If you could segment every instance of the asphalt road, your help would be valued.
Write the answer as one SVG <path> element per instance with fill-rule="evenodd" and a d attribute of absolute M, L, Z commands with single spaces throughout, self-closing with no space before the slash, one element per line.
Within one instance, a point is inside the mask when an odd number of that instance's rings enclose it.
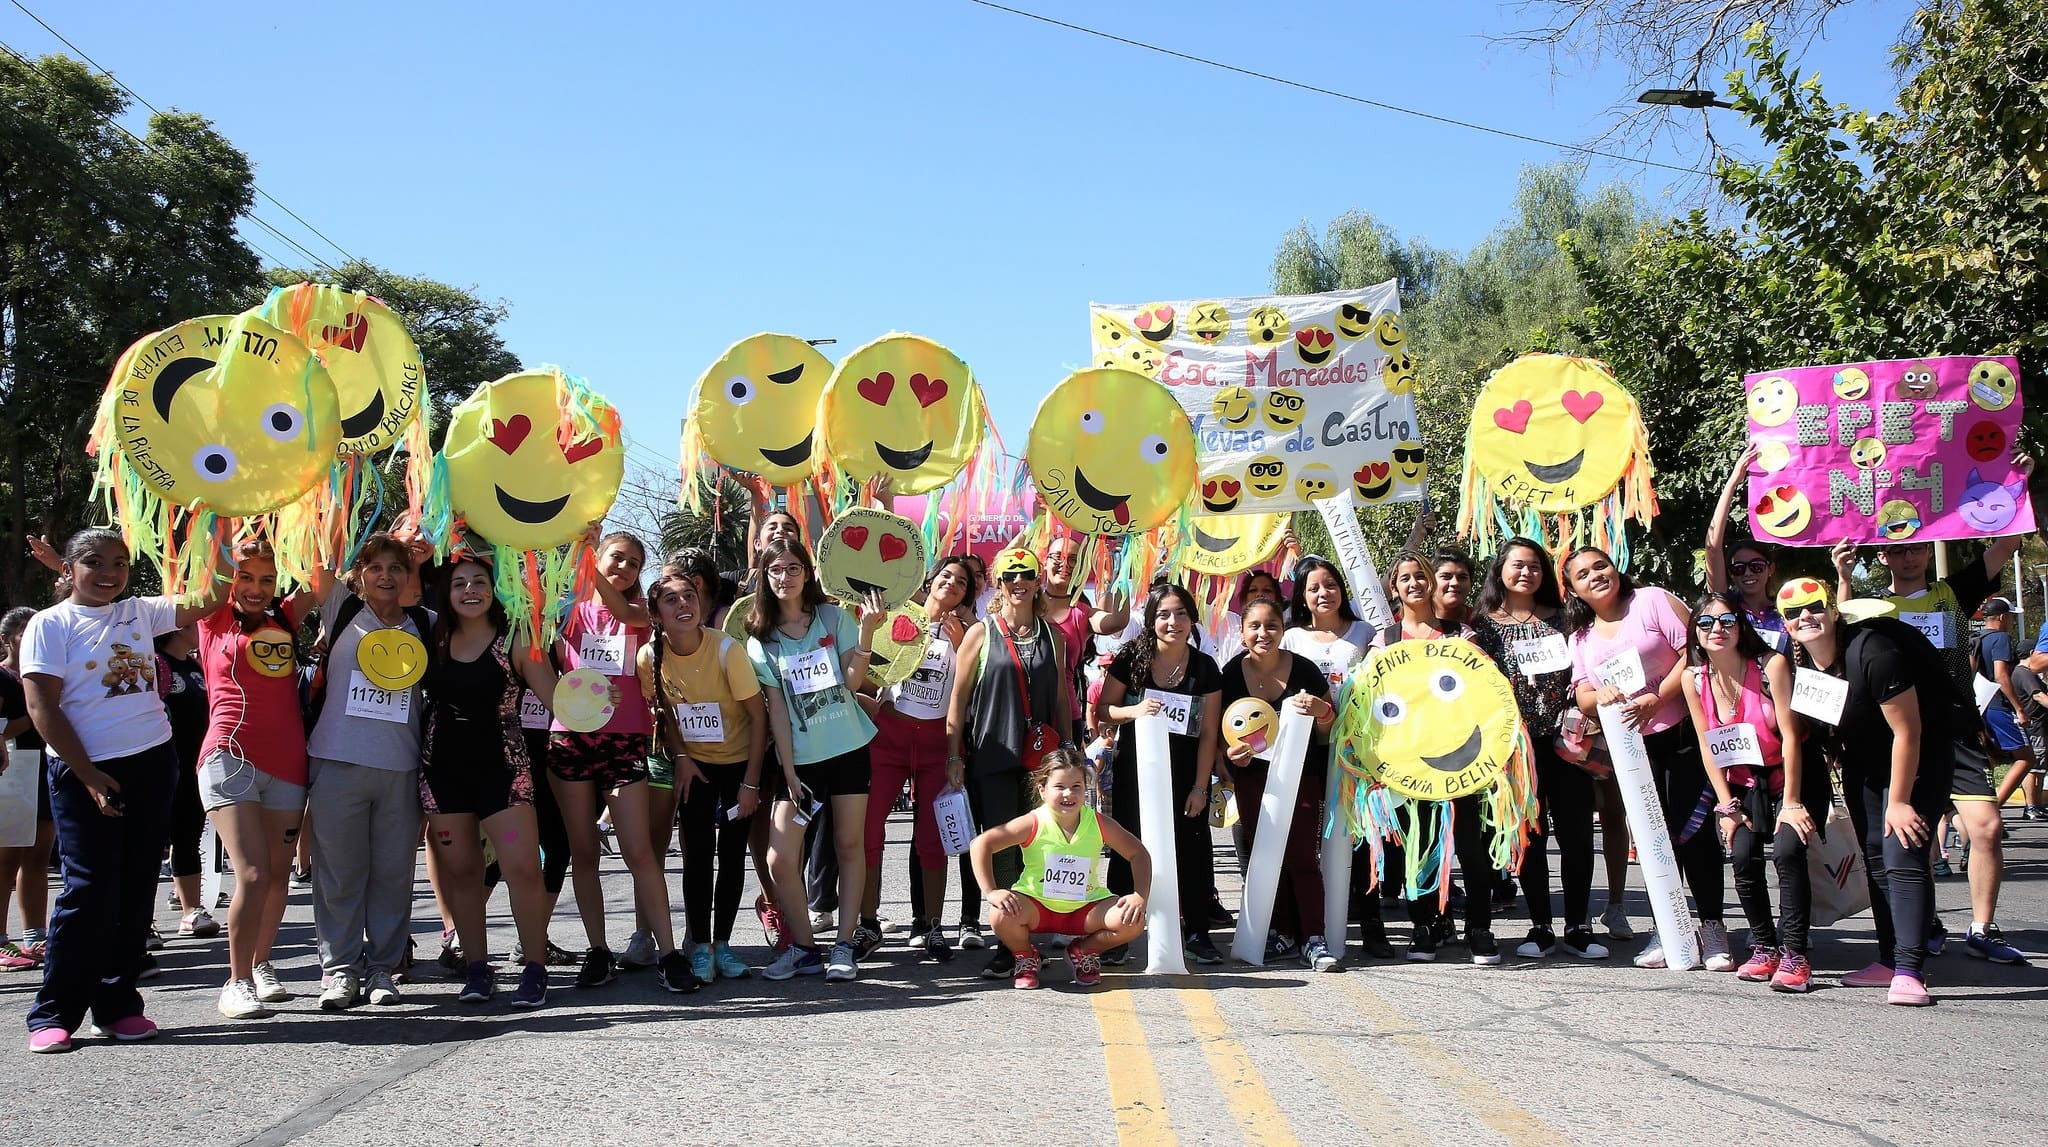
<path fill-rule="evenodd" d="M 895 936 L 854 983 L 727 981 L 690 997 L 666 994 L 642 971 L 600 989 L 575 991 L 561 968 L 547 1009 L 517 1015 L 502 1003 L 468 1008 L 428 963 L 400 1006 L 319 1013 L 307 892 L 295 889 L 277 961 L 296 998 L 270 1021 L 229 1022 L 213 1009 L 225 967 L 225 940 L 172 940 L 160 955 L 166 974 L 144 986 L 163 1039 L 131 1047 L 85 1038 L 69 1056 L 11 1054 L 0 1103 L 5 1125 L 53 1141 L 138 1144 L 635 1144 L 652 1142 L 1041 1143 L 1653 1143 L 1678 1137 L 1762 1143 L 2048 1142 L 2038 1088 L 2048 1007 L 2048 825 L 2010 817 L 2002 927 L 2036 965 L 1998 968 L 1950 950 L 1929 969 L 1937 1006 L 1919 1011 L 1886 1007 L 1882 992 L 1828 986 L 1872 957 L 1868 914 L 1815 934 L 1821 990 L 1791 998 L 1719 973 L 1635 970 L 1626 944 L 1606 963 L 1519 960 L 1512 951 L 1527 923 L 1519 909 L 1495 925 L 1508 962 L 1476 968 L 1454 947 L 1430 965 L 1357 961 L 1341 976 L 1231 965 L 1207 975 L 1161 978 L 1111 972 L 1095 992 L 1076 990 L 1063 963 L 1049 966 L 1046 989 L 1031 994 L 977 978 L 978 953 L 941 965 L 917 960 Z M 0 972 L 0 1027 L 19 1038 L 37 974 Z M 904 817 L 893 820 L 884 913 L 902 921 Z M 615 859 L 605 870 L 615 945 L 626 931 L 628 880 Z M 434 912 L 422 869 L 415 921 L 424 960 L 436 950 Z M 1965 883 L 1941 881 L 1939 899 L 1951 929 L 1968 922 Z M 768 958 L 748 911 L 735 938 L 757 966 Z M 502 893 L 493 899 L 493 947 L 501 956 L 511 937 Z M 552 929 L 559 943 L 581 940 L 567 902 Z M 1639 884 L 1631 899 L 1638 929 L 1648 930 Z M 1237 872 L 1221 833 L 1218 872 Z"/>

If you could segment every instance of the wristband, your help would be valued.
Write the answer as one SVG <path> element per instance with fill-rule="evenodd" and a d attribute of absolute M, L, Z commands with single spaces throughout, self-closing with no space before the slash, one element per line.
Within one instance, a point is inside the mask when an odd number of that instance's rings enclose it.
<path fill-rule="evenodd" d="M 741 783 L 740 788 L 759 792 L 759 786 L 755 784 Z"/>
<path fill-rule="evenodd" d="M 1735 816 L 1741 813 L 1741 805 L 1739 801 L 1732 799 L 1727 802 L 1716 806 L 1715 811 L 1719 816 Z"/>
<path fill-rule="evenodd" d="M 1781 812 L 1792 811 L 1805 811 L 1805 805 L 1795 802 L 1787 802 L 1781 805 Z"/>

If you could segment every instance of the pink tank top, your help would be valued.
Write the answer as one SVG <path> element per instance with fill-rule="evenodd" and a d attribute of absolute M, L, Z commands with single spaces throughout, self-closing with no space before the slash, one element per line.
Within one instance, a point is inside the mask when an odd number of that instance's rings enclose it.
<path fill-rule="evenodd" d="M 1719 713 L 1713 691 L 1707 679 L 1708 667 L 1704 665 L 1695 668 L 1693 676 L 1709 731 L 1736 723 L 1749 723 L 1756 731 L 1759 748 L 1769 770 L 1769 783 L 1774 792 L 1782 791 L 1783 745 L 1777 722 L 1775 706 L 1764 695 L 1761 663 L 1752 659 L 1745 668 L 1737 713 L 1731 718 L 1724 719 Z M 1745 787 L 1754 785 L 1752 770 L 1744 765 L 1729 769 L 1731 784 Z"/>

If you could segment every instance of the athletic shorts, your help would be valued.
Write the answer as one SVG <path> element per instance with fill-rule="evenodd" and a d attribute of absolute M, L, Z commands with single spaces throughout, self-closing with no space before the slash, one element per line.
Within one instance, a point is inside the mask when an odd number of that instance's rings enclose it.
<path fill-rule="evenodd" d="M 1991 732 L 1997 748 L 2004 753 L 2014 753 L 2029 747 L 2029 741 L 2013 714 L 2003 708 L 1994 706 L 1986 711 L 1984 717 L 1986 726 Z"/>
<path fill-rule="evenodd" d="M 643 734 L 609 733 L 582 733 L 555 731 L 549 734 L 547 768 L 554 777 L 573 782 L 594 782 L 607 791 L 629 784 L 647 780 L 648 737 Z"/>
<path fill-rule="evenodd" d="M 302 812 L 306 806 L 306 787 L 276 778 L 222 748 L 217 748 L 198 764 L 197 770 L 201 807 L 209 812 L 238 803 L 254 803 L 269 811 Z"/>
<path fill-rule="evenodd" d="M 1040 919 L 1032 929 L 1033 933 L 1072 936 L 1077 937 L 1089 935 L 1093 930 L 1087 924 L 1088 917 L 1095 906 L 1112 898 L 1106 896 L 1101 900 L 1090 902 L 1069 912 L 1056 912 L 1041 901 L 1024 893 L 1017 893 L 1039 904 Z"/>
<path fill-rule="evenodd" d="M 420 770 L 419 785 L 423 811 L 429 815 L 474 814 L 480 821 L 516 806 L 530 806 L 534 803 L 533 778 L 530 765 L 523 763 L 515 767 L 499 763 L 458 762 L 444 764 L 437 762 Z"/>
<path fill-rule="evenodd" d="M 819 799 L 838 796 L 867 795 L 870 789 L 871 773 L 868 748 L 864 745 L 848 753 L 813 764 L 796 766 L 797 780 Z"/>
<path fill-rule="evenodd" d="M 1962 746 L 1958 746 L 1950 791 L 1951 802 L 1995 800 L 1995 789 L 1989 769 L 1982 754 L 1967 751 Z"/>

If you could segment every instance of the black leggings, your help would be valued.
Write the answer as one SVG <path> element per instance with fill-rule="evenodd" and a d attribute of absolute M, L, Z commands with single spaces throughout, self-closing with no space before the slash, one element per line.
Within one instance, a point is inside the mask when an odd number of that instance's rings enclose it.
<path fill-rule="evenodd" d="M 570 847 L 567 830 L 552 785 L 547 782 L 547 730 L 523 730 L 534 776 L 534 803 L 545 890 L 551 895 L 558 895 L 564 886 L 570 863 Z"/>
<path fill-rule="evenodd" d="M 1525 852 L 1519 878 L 1532 925 L 1551 929 L 1553 922 L 1547 843 L 1554 834 L 1560 851 L 1562 892 L 1566 929 L 1588 925 L 1590 897 L 1594 870 L 1593 816 L 1594 780 L 1585 770 L 1559 757 L 1550 742 L 1532 737 L 1541 810 Z"/>
<path fill-rule="evenodd" d="M 172 877 L 198 876 L 203 870 L 200 843 L 206 821 L 195 764 L 180 757 L 177 785 L 172 804 L 170 847 Z M 200 905 L 208 909 L 212 905 Z"/>
<path fill-rule="evenodd" d="M 1734 790 L 1735 799 L 1741 802 L 1748 824 L 1738 824 L 1733 833 L 1730 853 L 1736 894 L 1752 936 L 1752 944 L 1773 948 L 1780 946 L 1779 932 L 1773 917 L 1767 878 L 1766 841 L 1770 841 L 1775 852 L 1781 855 L 1788 849 L 1783 837 L 1789 833 L 1796 845 L 1797 833 L 1782 827 L 1772 834 L 1781 800 L 1771 795 L 1767 778 L 1759 774 L 1756 784 Z M 1803 854 L 1800 872 L 1804 874 Z"/>
<path fill-rule="evenodd" d="M 1879 963 L 1919 976 L 1924 959 L 1926 938 L 1933 921 L 1933 882 L 1929 857 L 1939 816 L 1948 804 L 1947 792 L 1954 767 L 1950 754 L 1928 752 L 1932 744 L 1923 745 L 1919 778 L 1911 803 L 1926 823 L 1926 838 L 1916 847 L 1906 847 L 1896 834 L 1886 834 L 1884 817 L 1889 795 L 1889 761 L 1880 763 L 1874 771 L 1852 762 L 1844 762 L 1845 803 L 1858 838 L 1862 841 L 1871 894 L 1873 921 L 1879 945 Z"/>
<path fill-rule="evenodd" d="M 1453 829 L 1452 849 L 1468 886 L 1464 899 L 1464 921 L 1467 934 L 1491 931 L 1493 869 L 1487 845 L 1488 832 L 1482 822 L 1481 797 L 1475 793 L 1452 801 Z M 1440 814 L 1440 802 L 1416 802 L 1410 806 L 1415 816 L 1406 847 L 1425 854 L 1434 849 Z M 1409 918 L 1419 928 L 1433 925 L 1440 916 L 1439 903 L 1444 891 L 1431 889 L 1409 901 Z"/>
<path fill-rule="evenodd" d="M 1201 816 L 1185 817 L 1183 803 L 1194 783 L 1196 764 L 1175 759 L 1171 765 L 1171 808 L 1180 912 L 1188 934 L 1208 932 L 1210 895 L 1214 885 L 1214 866 L 1206 807 Z M 1119 824 L 1134 830 L 1142 824 L 1138 774 L 1135 758 L 1118 755 L 1115 766 L 1118 770 L 1111 794 L 1111 815 Z M 1111 854 L 1106 874 L 1108 888 L 1120 896 L 1136 891 L 1130 863 L 1119 854 Z"/>
<path fill-rule="evenodd" d="M 1810 844 L 1801 840 L 1796 830 L 1784 825 L 1777 826 L 1770 850 L 1781 888 L 1776 942 L 1785 948 L 1801 953 L 1808 952 L 1812 896 L 1809 862 Z M 1824 840 L 1827 818 L 1833 803 L 1832 778 L 1816 749 L 1803 758 L 1812 763 L 1803 770 L 1801 799 L 1815 824 L 1815 841 Z M 1769 905 L 1766 891 L 1760 897 L 1744 886 L 1748 879 L 1738 858 L 1736 869 L 1737 893 L 1758 943 L 1771 944 L 1772 931 L 1757 928 L 1756 920 L 1768 918 Z M 1760 805 L 1753 803 L 1748 808 L 1753 824 L 1764 825 L 1759 812 L 1774 819 L 1780 810 L 1780 801 L 1773 799 Z M 1746 829 L 1737 831 L 1737 857 L 1741 857 Z M 1762 892 L 1763 876 L 1760 869 L 1753 874 L 1757 889 Z"/>
<path fill-rule="evenodd" d="M 1668 830 L 1684 877 L 1693 897 L 1697 914 L 1703 922 L 1721 922 L 1724 916 L 1725 876 L 1717 825 L 1712 814 L 1713 797 L 1702 763 L 1697 735 L 1689 721 L 1663 731 L 1643 737 Z M 1696 826 L 1692 825 L 1704 794 L 1707 814 Z"/>
<path fill-rule="evenodd" d="M 726 820 L 725 811 L 736 806 L 746 768 L 745 763 L 721 764 L 697 762 L 707 780 L 694 783 L 679 807 L 683 854 L 683 887 L 689 942 L 698 945 L 730 941 L 747 871 L 751 818 Z"/>

